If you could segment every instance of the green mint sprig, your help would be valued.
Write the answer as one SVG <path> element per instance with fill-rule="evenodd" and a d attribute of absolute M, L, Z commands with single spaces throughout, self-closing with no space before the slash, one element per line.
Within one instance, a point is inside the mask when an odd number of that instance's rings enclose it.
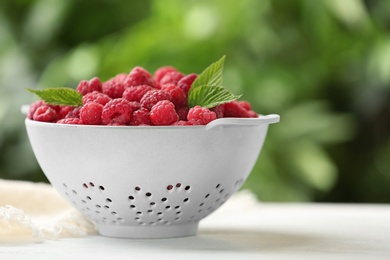
<path fill-rule="evenodd" d="M 225 103 L 230 102 L 237 99 L 241 97 L 241 95 L 235 95 L 228 90 L 222 86 L 223 76 L 223 71 L 225 56 L 213 63 L 202 72 L 194 81 L 188 94 L 188 105 L 190 108 L 198 105 L 207 108 L 211 108 L 219 105 Z"/>
<path fill-rule="evenodd" d="M 44 101 L 48 104 L 55 105 L 62 105 L 73 106 L 77 107 L 82 105 L 82 96 L 76 89 L 61 87 L 63 88 L 49 88 L 41 90 L 35 90 L 27 88 L 28 91 L 35 94 Z"/>

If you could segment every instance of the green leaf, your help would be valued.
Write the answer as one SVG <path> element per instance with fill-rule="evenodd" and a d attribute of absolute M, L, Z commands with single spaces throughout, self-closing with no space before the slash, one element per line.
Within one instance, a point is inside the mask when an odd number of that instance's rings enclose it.
<path fill-rule="evenodd" d="M 76 107 L 82 105 L 82 96 L 79 92 L 74 89 L 70 88 L 49 88 L 41 90 L 37 90 L 29 89 L 27 88 L 28 91 L 35 94 L 44 101 L 48 104 L 55 105 L 61 105 L 74 106 Z"/>
<path fill-rule="evenodd" d="M 222 76 L 225 58 L 225 56 L 223 56 L 223 57 L 209 66 L 200 74 L 198 76 L 193 83 L 189 94 L 190 95 L 192 91 L 193 90 L 200 86 L 206 85 L 211 86 L 221 86 L 222 84 L 223 77 Z"/>
<path fill-rule="evenodd" d="M 189 96 L 188 101 L 189 107 L 193 107 L 197 105 L 207 108 L 211 108 L 224 103 L 230 102 L 237 99 L 241 97 L 241 95 L 234 95 L 228 90 L 221 86 L 215 86 L 204 85 L 196 87 Z"/>

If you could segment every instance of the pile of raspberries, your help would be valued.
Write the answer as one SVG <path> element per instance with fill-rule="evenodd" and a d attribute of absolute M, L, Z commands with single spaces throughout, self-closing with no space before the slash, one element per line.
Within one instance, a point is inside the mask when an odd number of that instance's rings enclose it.
<path fill-rule="evenodd" d="M 251 108 L 251 104 L 245 101 L 234 101 L 222 104 L 210 109 L 198 106 L 189 108 L 187 103 L 188 93 L 193 82 L 197 78 L 197 74 L 193 73 L 186 75 L 171 66 L 162 67 L 156 70 L 153 76 L 144 68 L 137 66 L 131 70 L 129 74 L 119 74 L 103 83 L 96 77 L 89 80 L 81 80 L 76 89 L 82 96 L 83 105 L 78 107 L 60 105 L 56 106 L 47 104 L 41 100 L 33 103 L 30 107 L 27 117 L 31 120 L 64 124 L 124 126 L 165 126 L 172 125 L 176 126 L 205 125 L 218 118 L 227 117 L 259 117 Z"/>

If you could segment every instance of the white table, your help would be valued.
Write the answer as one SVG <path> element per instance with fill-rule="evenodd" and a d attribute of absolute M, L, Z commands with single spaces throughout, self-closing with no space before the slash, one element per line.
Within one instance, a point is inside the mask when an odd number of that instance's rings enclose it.
<path fill-rule="evenodd" d="M 0 245 L 0 259 L 138 259 L 251 259 L 390 259 L 390 205 L 324 204 L 280 204 L 260 203 L 248 210 L 240 209 L 226 213 L 212 215 L 201 222 L 198 235 L 192 237 L 168 239 L 117 239 L 93 236 L 63 239 L 36 244 L 14 245 Z"/>

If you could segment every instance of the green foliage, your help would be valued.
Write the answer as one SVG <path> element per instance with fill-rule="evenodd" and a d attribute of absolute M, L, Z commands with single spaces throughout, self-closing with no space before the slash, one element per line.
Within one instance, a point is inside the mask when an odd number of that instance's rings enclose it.
<path fill-rule="evenodd" d="M 224 68 L 224 84 L 234 93 L 243 93 L 243 99 L 251 102 L 255 111 L 262 114 L 277 113 L 281 115 L 281 123 L 271 126 L 262 152 L 245 186 L 253 190 L 263 201 L 317 201 L 390 202 L 390 171 L 389 167 L 390 149 L 390 39 L 388 35 L 390 1 L 336 0 L 299 0 L 295 1 L 269 0 L 157 1 L 64 1 L 4 1 L 0 3 L 0 68 L 0 119 L 0 177 L 43 180 L 28 144 L 23 126 L 23 117 L 19 115 L 20 104 L 32 101 L 24 88 L 46 88 L 56 86 L 76 86 L 78 81 L 98 76 L 104 81 L 118 73 L 127 72 L 138 64 L 152 72 L 160 66 L 172 65 L 187 73 L 198 73 L 210 63 L 225 54 L 229 59 Z"/>
<path fill-rule="evenodd" d="M 48 104 L 54 105 L 58 105 L 75 106 L 75 107 L 80 106 L 83 104 L 82 99 L 82 95 L 76 90 L 72 88 L 45 88 L 47 89 L 39 90 L 27 89 L 28 91 L 37 95 L 37 96 Z"/>

